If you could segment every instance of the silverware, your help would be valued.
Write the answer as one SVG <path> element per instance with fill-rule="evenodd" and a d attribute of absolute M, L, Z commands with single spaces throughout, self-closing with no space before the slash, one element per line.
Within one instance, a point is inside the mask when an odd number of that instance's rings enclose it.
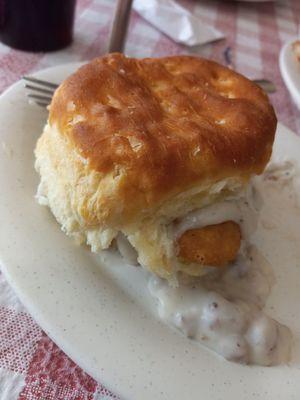
<path fill-rule="evenodd" d="M 276 92 L 276 88 L 275 84 L 271 81 L 267 79 L 252 79 L 252 81 L 262 88 L 265 92 L 269 93 L 273 93 Z M 223 53 L 226 64 L 227 67 L 231 69 L 235 69 L 234 68 L 232 60 L 232 54 L 231 47 L 227 47 L 224 51 Z"/>
<path fill-rule="evenodd" d="M 32 77 L 24 76 L 23 80 L 30 83 L 25 83 L 25 88 L 30 91 L 27 95 L 30 103 L 34 103 L 42 107 L 46 108 L 50 103 L 52 99 L 54 92 L 59 85 L 54 83 Z"/>
<path fill-rule="evenodd" d="M 130 13 L 132 2 L 132 0 L 117 0 L 117 2 L 114 15 L 109 38 L 109 42 L 108 51 L 109 53 L 114 52 L 123 52 L 127 31 L 129 21 Z"/>
<path fill-rule="evenodd" d="M 124 47 L 129 20 L 132 0 L 117 0 L 110 35 L 108 48 L 108 52 L 122 52 Z M 51 102 L 54 92 L 59 85 L 54 83 L 27 76 L 22 77 L 26 82 L 25 87 L 29 92 L 27 95 L 30 103 L 34 103 L 42 107 L 46 108 Z"/>
<path fill-rule="evenodd" d="M 45 81 L 31 77 L 24 76 L 23 79 L 31 83 L 32 84 L 25 84 L 25 88 L 31 91 L 27 95 L 30 103 L 34 103 L 42 107 L 47 107 L 50 103 L 53 96 L 55 90 L 59 85 L 46 81 Z M 273 82 L 265 79 L 256 79 L 252 81 L 261 87 L 264 91 L 268 93 L 272 93 L 276 92 L 276 88 Z"/>
<path fill-rule="evenodd" d="M 253 79 L 252 81 L 262 88 L 265 92 L 269 93 L 273 93 L 277 90 L 275 85 L 272 81 L 265 79 Z"/>

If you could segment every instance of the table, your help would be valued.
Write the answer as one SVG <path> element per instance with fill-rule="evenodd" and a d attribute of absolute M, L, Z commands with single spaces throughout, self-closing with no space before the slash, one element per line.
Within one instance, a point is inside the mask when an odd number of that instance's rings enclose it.
<path fill-rule="evenodd" d="M 132 14 L 126 49 L 126 53 L 131 56 L 162 56 L 168 54 L 195 53 L 224 63 L 224 51 L 229 45 L 232 50 L 234 67 L 240 72 L 251 78 L 268 78 L 276 84 L 277 92 L 270 96 L 277 113 L 278 119 L 300 135 L 300 112 L 293 104 L 281 78 L 278 66 L 278 57 L 280 49 L 284 42 L 296 36 L 299 30 L 300 4 L 298 0 L 283 0 L 276 3 L 241 3 L 212 0 L 195 1 L 189 0 L 182 0 L 181 4 L 192 11 L 200 20 L 217 28 L 226 35 L 227 39 L 197 48 L 188 49 L 175 43 L 152 27 L 135 13 Z M 96 382 L 76 365 L 60 350 L 31 318 L 10 288 L 0 272 L 0 400 L 76 400 L 109 400 L 117 398 L 100 383 Z M 0 44 L 0 92 L 24 75 L 46 67 L 64 63 L 90 59 L 104 53 L 112 15 L 113 2 L 109 0 L 78 0 L 75 28 L 75 40 L 69 48 L 55 53 L 39 54 L 26 53 L 10 49 L 4 45 Z"/>

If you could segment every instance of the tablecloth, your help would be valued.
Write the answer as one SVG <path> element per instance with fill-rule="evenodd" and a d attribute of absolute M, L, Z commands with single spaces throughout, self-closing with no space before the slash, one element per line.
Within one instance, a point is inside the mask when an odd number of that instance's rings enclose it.
<path fill-rule="evenodd" d="M 271 95 L 271 100 L 275 107 L 279 120 L 300 135 L 300 113 L 293 104 L 281 78 L 278 65 L 278 57 L 281 46 L 288 40 L 299 34 L 300 0 L 286 0 L 264 3 L 250 3 L 216 0 L 182 0 L 180 3 L 197 15 L 199 20 L 224 32 L 226 39 L 197 48 L 187 48 L 173 42 L 154 28 L 133 12 L 131 18 L 126 53 L 131 56 L 162 56 L 168 54 L 195 53 L 224 63 L 224 50 L 230 46 L 235 69 L 251 78 L 268 78 L 276 84 L 277 92 Z M 0 272 L 0 400 L 80 400 L 103 400 L 116 399 L 115 395 L 106 389 L 100 382 L 96 382 L 69 359 L 50 339 L 34 321 L 12 291 Z M 0 43 L 0 91 L 2 91 L 22 76 L 43 68 L 68 62 L 91 59 L 101 54 L 105 51 L 114 3 L 112 0 L 78 0 L 75 25 L 75 36 L 73 44 L 68 49 L 46 54 L 32 54 L 11 49 Z"/>

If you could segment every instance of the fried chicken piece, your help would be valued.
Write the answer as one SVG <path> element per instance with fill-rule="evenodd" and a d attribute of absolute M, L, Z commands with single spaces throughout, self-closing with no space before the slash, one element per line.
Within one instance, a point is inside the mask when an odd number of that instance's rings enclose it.
<path fill-rule="evenodd" d="M 178 240 L 178 255 L 181 260 L 186 263 L 197 263 L 203 265 L 222 267 L 234 260 L 240 247 L 241 237 L 241 233 L 239 225 L 232 221 L 226 221 L 226 222 L 214 225 L 207 226 L 197 229 L 192 229 L 185 232 Z"/>

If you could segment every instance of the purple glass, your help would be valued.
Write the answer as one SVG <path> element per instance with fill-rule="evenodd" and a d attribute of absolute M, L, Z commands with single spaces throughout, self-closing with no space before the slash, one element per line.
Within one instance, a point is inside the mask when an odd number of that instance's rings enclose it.
<path fill-rule="evenodd" d="M 37 52 L 42 51 L 51 51 L 58 50 L 67 46 L 72 42 L 73 34 L 73 29 L 76 0 L 0 0 L 0 40 L 4 43 L 10 46 L 21 50 Z"/>

